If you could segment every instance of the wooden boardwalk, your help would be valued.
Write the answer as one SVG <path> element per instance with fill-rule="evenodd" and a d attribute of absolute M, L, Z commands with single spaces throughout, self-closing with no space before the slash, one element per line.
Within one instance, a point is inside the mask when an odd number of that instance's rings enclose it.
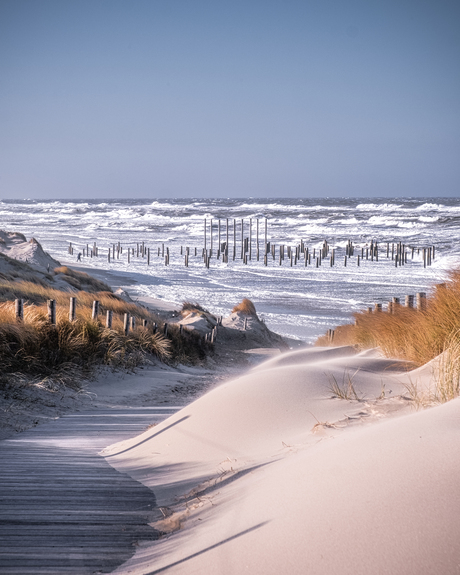
<path fill-rule="evenodd" d="M 177 408 L 118 408 L 72 414 L 0 442 L 0 574 L 5 575 L 71 574 L 80 575 L 110 572 L 134 554 L 137 541 L 155 539 L 158 533 L 146 524 L 155 506 L 155 497 L 152 491 L 129 477 L 116 471 L 97 453 L 109 444 L 141 433 L 151 423 L 158 421 L 175 412 Z"/>

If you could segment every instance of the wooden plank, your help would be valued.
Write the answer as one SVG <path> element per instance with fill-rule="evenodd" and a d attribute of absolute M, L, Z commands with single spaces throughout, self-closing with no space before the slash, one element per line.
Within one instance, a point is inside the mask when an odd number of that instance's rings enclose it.
<path fill-rule="evenodd" d="M 145 430 L 149 424 L 160 421 L 178 409 L 164 406 L 158 408 L 110 409 L 72 414 L 0 442 L 0 567 L 2 575 L 78 574 L 84 575 L 96 572 L 110 572 L 132 556 L 139 541 L 157 539 L 158 533 L 148 525 L 156 505 L 154 493 L 128 476 L 117 472 L 97 452 L 110 444 L 135 435 Z"/>

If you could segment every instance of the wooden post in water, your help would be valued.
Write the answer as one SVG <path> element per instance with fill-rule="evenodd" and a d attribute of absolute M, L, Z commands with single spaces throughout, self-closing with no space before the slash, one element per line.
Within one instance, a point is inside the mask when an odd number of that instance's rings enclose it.
<path fill-rule="evenodd" d="M 267 235 L 267 223 L 268 221 L 266 217 L 265 220 L 265 242 L 264 253 L 266 256 L 267 252 L 267 242 L 268 244 Z"/>
<path fill-rule="evenodd" d="M 218 242 L 217 257 L 219 260 L 221 248 L 221 221 L 222 220 L 218 219 Z"/>
<path fill-rule="evenodd" d="M 18 298 L 16 299 L 15 300 L 15 316 L 17 321 L 22 321 L 23 319 L 23 313 L 24 303 L 22 298 Z"/>
<path fill-rule="evenodd" d="M 253 259 L 252 258 L 252 218 L 250 218 L 249 221 L 249 260 Z"/>
<path fill-rule="evenodd" d="M 256 251 L 257 261 L 259 261 L 259 220 L 257 217 L 256 222 Z"/>
<path fill-rule="evenodd" d="M 150 248 L 147 248 L 147 265 L 150 265 Z"/>
<path fill-rule="evenodd" d="M 244 257 L 244 221 L 245 220 L 241 219 L 241 259 L 245 258 Z"/>
<path fill-rule="evenodd" d="M 235 261 L 236 255 L 236 219 L 234 219 L 233 222 L 233 261 Z"/>
<path fill-rule="evenodd" d="M 113 311 L 111 310 L 107 310 L 106 315 L 106 328 L 108 329 L 112 329 L 113 315 Z"/>
<path fill-rule="evenodd" d="M 212 257 L 213 253 L 213 236 L 212 231 L 213 225 L 213 221 L 211 218 L 210 223 L 210 257 Z"/>
<path fill-rule="evenodd" d="M 204 249 L 206 252 L 207 248 L 207 220 L 205 217 L 204 222 Z"/>
<path fill-rule="evenodd" d="M 99 312 L 99 301 L 95 300 L 93 301 L 92 310 L 92 320 L 97 320 L 97 319 Z"/>
<path fill-rule="evenodd" d="M 48 320 L 50 324 L 55 325 L 56 323 L 56 301 L 51 299 L 47 301 Z"/>
<path fill-rule="evenodd" d="M 70 297 L 69 314 L 69 321 L 72 322 L 75 320 L 76 314 L 76 297 Z"/>

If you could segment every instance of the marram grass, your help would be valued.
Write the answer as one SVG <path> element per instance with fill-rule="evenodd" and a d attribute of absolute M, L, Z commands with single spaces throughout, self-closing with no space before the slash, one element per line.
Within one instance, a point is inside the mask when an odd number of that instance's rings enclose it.
<path fill-rule="evenodd" d="M 449 275 L 445 283 L 438 285 L 427 299 L 425 309 L 420 311 L 414 309 L 397 306 L 394 313 L 380 312 L 367 313 L 361 312 L 354 314 L 355 324 L 339 326 L 335 331 L 333 345 L 354 345 L 361 349 L 379 347 L 387 357 L 393 357 L 411 361 L 420 366 L 439 356 L 438 366 L 435 371 L 436 387 L 431 397 L 419 399 L 428 403 L 447 401 L 460 395 L 460 270 L 454 270 Z M 326 335 L 317 340 L 316 345 L 331 345 Z"/>
<path fill-rule="evenodd" d="M 150 356 L 169 363 L 197 363 L 205 358 L 206 349 L 199 335 L 192 332 L 181 333 L 176 325 L 169 325 L 167 338 L 161 333 L 164 323 L 147 309 L 131 303 L 127 303 L 107 292 L 92 294 L 81 292 L 70 294 L 56 290 L 49 290 L 42 293 L 57 302 L 56 326 L 48 322 L 46 305 L 24 305 L 24 320 L 16 320 L 13 301 L 0 303 L 0 372 L 4 375 L 17 373 L 39 377 L 59 377 L 61 373 L 87 374 L 97 365 L 132 368 L 148 361 Z M 136 317 L 136 328 L 125 335 L 123 329 L 123 313 Z M 68 321 L 69 295 L 77 296 L 77 312 L 75 321 Z M 94 299 L 100 300 L 101 313 L 98 320 L 91 319 L 91 306 Z M 108 308 L 114 311 L 112 329 L 105 328 L 105 312 Z M 152 327 L 155 322 L 159 330 L 154 334 Z M 142 327 L 142 319 L 147 319 L 147 327 Z"/>

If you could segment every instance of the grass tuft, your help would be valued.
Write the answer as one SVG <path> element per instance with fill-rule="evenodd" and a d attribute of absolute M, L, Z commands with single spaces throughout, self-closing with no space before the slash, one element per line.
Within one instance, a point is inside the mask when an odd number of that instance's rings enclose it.
<path fill-rule="evenodd" d="M 232 313 L 240 312 L 246 315 L 253 316 L 257 316 L 256 309 L 254 305 L 248 298 L 244 298 L 243 300 L 232 309 Z"/>

